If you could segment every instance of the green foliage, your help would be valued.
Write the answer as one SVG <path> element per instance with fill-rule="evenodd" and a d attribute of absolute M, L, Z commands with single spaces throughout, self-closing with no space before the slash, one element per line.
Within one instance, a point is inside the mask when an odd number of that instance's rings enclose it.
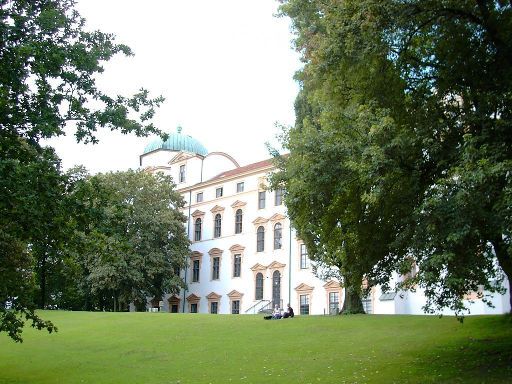
<path fill-rule="evenodd" d="M 461 324 L 450 317 L 418 316 L 353 315 L 340 318 L 332 316 L 303 316 L 271 322 L 263 321 L 262 316 L 152 313 L 123 313 L 50 311 L 43 315 L 58 324 L 61 332 L 48 336 L 28 330 L 24 345 L 15 345 L 0 335 L 0 382 L 61 383 L 91 382 L 96 383 L 220 383 L 237 382 L 260 383 L 272 382 L 289 383 L 509 383 L 512 372 L 512 330 L 509 316 L 470 316 Z M 261 353 L 271 348 L 272 353 Z"/>
<path fill-rule="evenodd" d="M 426 311 L 433 311 L 448 307 L 460 313 L 464 310 L 462 295 L 483 285 L 486 290 L 501 292 L 502 270 L 512 279 L 511 207 L 512 112 L 512 13 L 511 4 L 505 2 L 432 0 L 426 1 L 321 1 L 289 0 L 282 3 L 281 12 L 291 17 L 296 35 L 295 46 L 303 54 L 304 68 L 296 75 L 302 86 L 296 102 L 297 122 L 284 135 L 284 145 L 291 153 L 280 161 L 281 170 L 273 182 L 285 184 L 287 191 L 286 201 L 292 221 L 313 252 L 312 257 L 327 265 L 335 266 L 344 277 L 365 275 L 371 284 L 381 283 L 386 286 L 393 271 L 406 272 L 414 261 L 420 268 L 415 278 L 402 281 L 398 288 L 424 287 L 427 300 Z"/>
<path fill-rule="evenodd" d="M 75 260 L 82 270 L 78 283 L 90 297 L 87 308 L 103 309 L 114 300 L 113 305 L 114 310 L 125 308 L 129 302 L 145 303 L 148 296 L 160 298 L 164 293 L 175 293 L 184 286 L 182 279 L 174 272 L 184 268 L 189 248 L 189 242 L 184 229 L 185 217 L 180 211 L 184 203 L 171 178 L 161 174 L 153 175 L 143 171 L 129 171 L 113 173 L 100 174 L 86 178 L 78 183 L 73 193 L 74 202 L 78 205 L 77 210 L 87 215 L 76 220 Z"/>
<path fill-rule="evenodd" d="M 84 21 L 76 11 L 72 0 L 0 1 L 0 230 L 2 278 L 0 282 L 0 331 L 6 331 L 19 342 L 24 317 L 34 321 L 35 327 L 53 330 L 53 325 L 41 321 L 34 312 L 33 296 L 37 294 L 39 305 L 44 307 L 48 298 L 46 290 L 48 271 L 62 269 L 63 265 L 60 249 L 68 234 L 65 194 L 67 182 L 61 171 L 59 160 L 51 148 L 44 148 L 38 143 L 42 139 L 62 135 L 67 124 L 74 127 L 78 141 L 97 142 L 96 132 L 99 128 L 118 129 L 125 133 L 132 132 L 138 135 L 159 132 L 150 122 L 155 107 L 160 105 L 162 98 L 150 99 L 145 89 L 131 97 L 109 96 L 97 88 L 95 82 L 97 75 L 103 72 L 102 63 L 119 53 L 131 55 L 129 48 L 114 41 L 114 36 L 97 31 L 87 33 L 83 29 Z M 40 291 L 34 293 L 36 272 Z"/>

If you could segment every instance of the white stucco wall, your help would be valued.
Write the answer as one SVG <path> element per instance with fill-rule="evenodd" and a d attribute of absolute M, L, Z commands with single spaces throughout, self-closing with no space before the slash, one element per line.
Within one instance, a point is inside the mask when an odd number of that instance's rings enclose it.
<path fill-rule="evenodd" d="M 283 308 L 290 302 L 296 315 L 300 315 L 300 294 L 309 295 L 310 314 L 320 315 L 329 313 L 329 288 L 339 292 L 339 309 L 343 304 L 343 290 L 335 284 L 334 289 L 312 274 L 311 262 L 306 270 L 300 267 L 300 240 L 290 228 L 285 206 L 274 204 L 275 191 L 265 191 L 266 201 L 265 208 L 258 209 L 258 192 L 262 191 L 261 185 L 271 168 L 263 165 L 258 169 L 250 168 L 237 168 L 232 161 L 221 155 L 208 156 L 204 159 L 199 156 L 168 151 L 156 151 L 142 157 L 144 167 L 167 167 L 166 172 L 172 176 L 187 203 L 183 211 L 189 220 L 187 227 L 192 244 L 191 250 L 202 254 L 200 266 L 200 280 L 192 283 L 191 263 L 183 274 L 189 287 L 176 296 L 180 300 L 178 312 L 189 312 L 190 306 L 186 298 L 193 294 L 199 297 L 198 312 L 209 313 L 207 296 L 212 293 L 220 295 L 218 313 L 231 313 L 229 293 L 235 291 L 242 293 L 240 313 L 254 313 L 250 309 L 261 300 L 255 300 L 255 274 L 261 272 L 264 278 L 263 300 L 272 300 L 272 276 L 276 265 L 281 274 L 280 297 Z M 426 302 L 422 290 L 397 294 L 393 300 L 380 301 L 382 292 L 379 286 L 372 291 L 372 312 L 376 314 L 423 314 L 422 307 Z M 493 296 L 494 308 L 485 307 L 480 299 L 469 305 L 472 314 L 509 312 L 508 294 Z M 242 254 L 241 277 L 233 277 L 233 253 L 230 248 L 237 245 L 244 247 Z M 221 250 L 220 274 L 219 279 L 212 280 L 212 259 L 209 253 L 214 247 Z M 202 211 L 202 241 L 194 241 L 194 212 Z M 256 250 L 257 229 L 261 224 L 265 229 L 265 248 L 261 253 Z M 282 226 L 282 249 L 274 249 L 274 226 L 278 221 Z M 243 216 L 243 228 L 241 233 L 235 235 L 235 211 L 242 208 Z M 218 212 L 222 217 L 222 232 L 220 237 L 214 239 L 214 217 Z M 185 182 L 179 183 L 179 165 L 185 165 L 186 173 Z M 211 178 L 229 170 L 236 170 L 227 176 L 212 180 Z M 237 184 L 244 182 L 244 192 L 237 192 Z M 216 197 L 216 189 L 223 187 L 223 197 Z M 166 296 L 162 310 L 169 311 L 169 305 Z M 197 202 L 197 193 L 203 193 L 203 202 Z M 258 264 L 263 267 L 258 271 L 252 271 Z M 453 314 L 448 310 L 443 314 Z M 256 219 L 262 221 L 255 224 Z"/>

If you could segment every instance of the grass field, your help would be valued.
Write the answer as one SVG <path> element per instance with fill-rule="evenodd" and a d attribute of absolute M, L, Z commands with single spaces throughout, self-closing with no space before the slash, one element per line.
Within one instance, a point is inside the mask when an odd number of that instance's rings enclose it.
<path fill-rule="evenodd" d="M 261 316 L 205 315 L 150 313 L 97 313 L 57 312 L 42 312 L 43 318 L 54 320 L 60 331 L 54 335 L 26 328 L 23 344 L 14 344 L 4 333 L 0 334 L 0 383 L 244 383 L 512 383 L 512 319 L 508 316 L 489 316 L 467 317 L 462 325 L 454 319 L 420 316 L 314 316 L 265 322 Z"/>

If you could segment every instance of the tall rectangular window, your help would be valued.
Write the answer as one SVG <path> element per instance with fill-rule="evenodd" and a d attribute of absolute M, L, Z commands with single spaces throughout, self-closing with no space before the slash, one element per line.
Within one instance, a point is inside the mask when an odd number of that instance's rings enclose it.
<path fill-rule="evenodd" d="M 371 314 L 373 313 L 373 309 L 372 300 L 370 295 L 367 295 L 362 298 L 362 300 L 363 308 L 366 314 Z"/>
<path fill-rule="evenodd" d="M 223 187 L 220 187 L 216 189 L 216 198 L 219 198 L 223 196 Z"/>
<path fill-rule="evenodd" d="M 338 314 L 339 310 L 339 292 L 329 292 L 329 312 L 331 315 L 335 315 Z"/>
<path fill-rule="evenodd" d="M 242 231 L 242 225 L 243 213 L 241 209 L 238 209 L 235 214 L 235 234 L 240 234 Z"/>
<path fill-rule="evenodd" d="M 232 303 L 232 308 L 231 313 L 234 314 L 239 314 L 240 312 L 240 301 L 238 300 L 233 300 Z"/>
<path fill-rule="evenodd" d="M 300 267 L 301 269 L 305 269 L 309 268 L 309 260 L 306 246 L 304 245 L 306 244 L 301 244 L 300 247 Z"/>
<path fill-rule="evenodd" d="M 233 277 L 240 277 L 241 275 L 241 256 L 240 254 L 236 254 L 235 253 L 233 263 L 234 261 L 233 268 Z"/>
<path fill-rule="evenodd" d="M 193 260 L 193 272 L 192 281 L 194 282 L 198 282 L 199 280 L 199 260 Z"/>
<path fill-rule="evenodd" d="M 309 315 L 309 295 L 300 295 L 300 314 L 303 315 Z"/>
<path fill-rule="evenodd" d="M 198 203 L 203 201 L 203 192 L 200 192 L 196 194 L 196 202 L 198 202 Z"/>
<path fill-rule="evenodd" d="M 180 183 L 185 182 L 185 165 L 181 165 L 179 171 L 179 181 Z"/>
<path fill-rule="evenodd" d="M 201 240 L 202 230 L 202 220 L 201 218 L 197 218 L 195 221 L 194 240 L 195 241 L 199 241 Z"/>
<path fill-rule="evenodd" d="M 193 313 L 197 313 L 198 311 L 198 305 L 197 303 L 194 303 L 190 304 L 190 312 Z"/>
<path fill-rule="evenodd" d="M 283 191 L 283 189 L 281 188 L 279 188 L 275 190 L 275 206 L 277 206 L 282 205 Z"/>
<path fill-rule="evenodd" d="M 255 299 L 258 300 L 262 300 L 263 298 L 263 277 L 262 273 L 257 273 L 256 277 L 255 286 Z"/>
<path fill-rule="evenodd" d="M 218 257 L 213 257 L 212 264 L 212 280 L 218 280 L 219 278 L 220 260 L 220 258 Z"/>
<path fill-rule="evenodd" d="M 237 193 L 243 192 L 244 190 L 244 182 L 239 182 L 238 184 L 237 182 L 236 189 Z"/>
<path fill-rule="evenodd" d="M 214 220 L 214 238 L 217 238 L 221 236 L 222 219 L 220 214 L 216 214 Z"/>
<path fill-rule="evenodd" d="M 264 235 L 265 235 L 263 226 L 259 226 L 257 230 L 257 252 L 263 252 L 264 250 Z"/>
<path fill-rule="evenodd" d="M 259 191 L 258 194 L 258 209 L 264 209 L 265 207 L 265 202 L 266 192 L 264 191 Z"/>
<path fill-rule="evenodd" d="M 213 314 L 217 314 L 218 312 L 218 302 L 211 302 L 210 305 L 210 313 Z"/>

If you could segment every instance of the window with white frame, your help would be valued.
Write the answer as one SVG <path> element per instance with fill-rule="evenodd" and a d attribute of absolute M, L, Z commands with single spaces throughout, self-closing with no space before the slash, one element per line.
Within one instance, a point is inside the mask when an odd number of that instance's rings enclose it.
<path fill-rule="evenodd" d="M 301 269 L 305 269 L 309 268 L 309 261 L 307 249 L 305 245 L 306 244 L 300 244 L 300 267 Z"/>
<path fill-rule="evenodd" d="M 373 308 L 372 299 L 370 295 L 365 295 L 367 296 L 363 296 L 362 301 L 363 308 L 366 314 L 372 314 L 373 312 Z"/>
<path fill-rule="evenodd" d="M 259 226 L 257 230 L 257 252 L 263 252 L 264 250 L 264 243 L 265 231 L 263 226 Z"/>
<path fill-rule="evenodd" d="M 223 196 L 223 187 L 218 187 L 220 188 L 216 188 L 216 198 L 219 198 Z"/>
<path fill-rule="evenodd" d="M 198 202 L 198 203 L 203 201 L 203 192 L 198 192 L 196 195 L 196 202 Z"/>
<path fill-rule="evenodd" d="M 237 182 L 236 188 L 236 192 L 239 193 L 244 191 L 244 182 L 239 182 L 238 184 Z"/>
<path fill-rule="evenodd" d="M 258 194 L 258 209 L 263 209 L 265 208 L 266 192 L 264 191 L 259 191 Z"/>
<path fill-rule="evenodd" d="M 309 295 L 305 294 L 306 295 L 300 295 L 300 314 L 303 315 L 309 315 L 310 311 L 309 304 Z"/>
<path fill-rule="evenodd" d="M 282 227 L 281 223 L 276 223 L 274 227 L 274 249 L 281 249 L 282 247 Z"/>
<path fill-rule="evenodd" d="M 239 314 L 240 312 L 240 301 L 238 300 L 233 300 L 231 303 L 231 313 L 234 314 Z"/>
<path fill-rule="evenodd" d="M 262 300 L 263 298 L 263 275 L 262 273 L 258 273 L 256 274 L 255 289 L 255 299 L 258 300 Z"/>
<path fill-rule="evenodd" d="M 202 232 L 202 220 L 201 218 L 197 218 L 195 221 L 194 242 L 195 241 L 199 241 L 201 240 Z"/>
<path fill-rule="evenodd" d="M 220 257 L 213 257 L 212 260 L 212 280 L 217 280 L 219 279 L 220 267 Z"/>
<path fill-rule="evenodd" d="M 180 165 L 179 172 L 179 181 L 180 183 L 185 182 L 185 165 Z"/>
<path fill-rule="evenodd" d="M 275 190 L 275 206 L 283 205 L 282 204 L 283 200 L 283 189 L 281 188 L 279 188 Z"/>
<path fill-rule="evenodd" d="M 214 238 L 216 238 L 221 237 L 221 233 L 222 219 L 220 214 L 216 214 L 215 216 L 214 223 Z"/>
<path fill-rule="evenodd" d="M 242 222 L 243 214 L 241 209 L 238 209 L 235 214 L 235 234 L 239 234 L 242 233 Z"/>
<path fill-rule="evenodd" d="M 329 313 L 332 315 L 338 314 L 339 312 L 339 292 L 329 292 Z"/>
<path fill-rule="evenodd" d="M 193 259 L 192 276 L 192 282 L 199 282 L 200 260 L 196 259 L 194 261 Z"/>
<path fill-rule="evenodd" d="M 241 254 L 235 254 L 233 257 L 233 277 L 240 277 L 241 275 Z"/>

